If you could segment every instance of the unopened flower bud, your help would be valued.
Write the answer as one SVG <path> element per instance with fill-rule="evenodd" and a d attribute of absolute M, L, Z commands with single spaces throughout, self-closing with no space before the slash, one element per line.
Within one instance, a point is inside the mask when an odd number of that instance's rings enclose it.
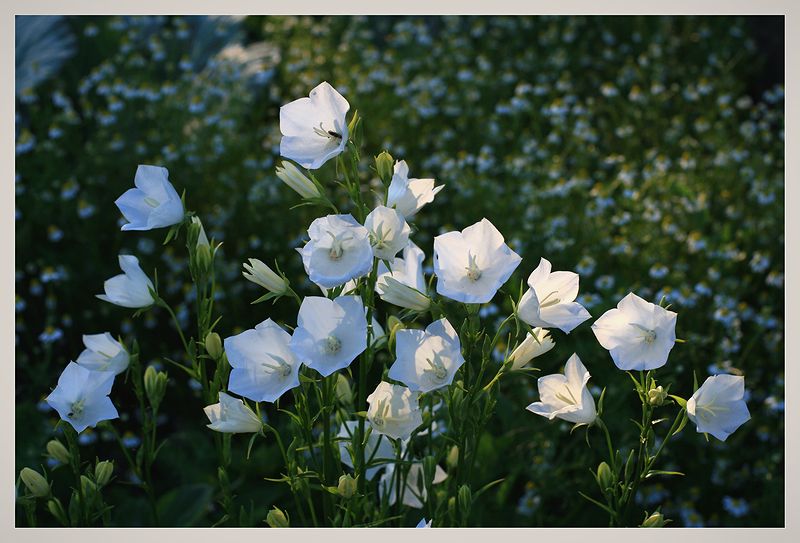
<path fill-rule="evenodd" d="M 212 253 L 209 241 L 204 230 L 201 220 L 196 216 L 192 216 L 190 224 L 188 228 L 187 240 L 190 246 L 190 266 L 192 274 L 196 278 L 204 277 L 210 269 L 212 264 Z"/>
<path fill-rule="evenodd" d="M 215 360 L 221 359 L 223 352 L 223 348 L 222 341 L 218 333 L 212 332 L 206 336 L 205 341 L 205 347 L 208 354 Z"/>
<path fill-rule="evenodd" d="M 286 161 L 282 161 L 280 166 L 276 167 L 276 173 L 279 179 L 300 195 L 303 199 L 317 198 L 322 197 L 316 185 L 295 166 L 290 162 Z"/>
<path fill-rule="evenodd" d="M 47 506 L 50 513 L 60 522 L 66 527 L 69 523 L 66 513 L 61 503 L 57 498 L 53 498 L 48 501 Z"/>
<path fill-rule="evenodd" d="M 90 499 L 96 491 L 97 487 L 91 479 L 85 475 L 80 475 L 80 482 L 82 491 L 85 498 Z"/>
<path fill-rule="evenodd" d="M 282 511 L 275 506 L 268 512 L 266 520 L 268 525 L 273 528 L 285 528 L 290 526 L 288 516 Z"/>
<path fill-rule="evenodd" d="M 512 359 L 512 369 L 517 370 L 523 367 L 534 358 L 543 355 L 552 349 L 555 345 L 553 340 L 548 331 L 541 328 L 536 328 L 532 331 L 537 335 L 535 336 L 529 332 L 524 340 L 511 354 L 509 358 Z"/>
<path fill-rule="evenodd" d="M 614 476 L 609 466 L 606 462 L 601 462 L 597 469 L 597 477 L 600 488 L 604 492 L 608 489 L 612 487 L 614 483 Z"/>
<path fill-rule="evenodd" d="M 654 512 L 654 513 L 646 517 L 644 521 L 641 525 L 641 527 L 648 528 L 665 527 L 666 521 L 663 516 L 660 512 Z"/>
<path fill-rule="evenodd" d="M 95 469 L 95 480 L 97 484 L 101 487 L 107 485 L 111 478 L 114 469 L 114 465 L 112 461 L 101 461 L 96 464 Z"/>
<path fill-rule="evenodd" d="M 395 305 L 420 312 L 426 311 L 430 306 L 430 298 L 417 290 L 401 282 L 390 276 L 381 279 L 377 288 L 379 294 L 382 300 Z"/>
<path fill-rule="evenodd" d="M 457 445 L 453 445 L 450 449 L 446 458 L 446 463 L 449 469 L 452 470 L 457 468 L 459 456 L 459 449 Z"/>
<path fill-rule="evenodd" d="M 338 401 L 343 404 L 350 404 L 353 399 L 352 389 L 348 380 L 342 373 L 337 373 L 337 379 L 335 391 Z"/>
<path fill-rule="evenodd" d="M 50 456 L 59 462 L 63 464 L 69 464 L 71 457 L 69 452 L 65 446 L 59 441 L 54 439 L 48 442 L 46 446 L 46 450 Z"/>
<path fill-rule="evenodd" d="M 378 175 L 383 182 L 387 183 L 391 181 L 393 175 L 394 159 L 391 154 L 384 150 L 375 158 L 376 168 Z"/>
<path fill-rule="evenodd" d="M 251 258 L 247 263 L 243 264 L 244 269 L 243 276 L 250 281 L 259 285 L 271 292 L 278 295 L 285 294 L 288 288 L 288 284 L 286 280 L 272 270 L 260 260 Z"/>
<path fill-rule="evenodd" d="M 21 469 L 20 478 L 30 493 L 37 498 L 42 498 L 47 497 L 50 493 L 50 486 L 46 479 L 38 472 L 28 467 Z"/>
<path fill-rule="evenodd" d="M 669 394 L 664 390 L 662 386 L 658 386 L 648 391 L 648 401 L 651 406 L 656 407 L 663 405 Z"/>
<path fill-rule="evenodd" d="M 153 366 L 148 366 L 144 375 L 144 385 L 146 394 L 151 405 L 154 410 L 157 410 L 166 392 L 167 378 L 167 372 L 157 372 Z"/>
<path fill-rule="evenodd" d="M 339 478 L 337 490 L 338 494 L 344 498 L 349 498 L 353 496 L 356 492 L 357 484 L 356 480 L 352 476 L 348 474 L 344 474 Z"/>

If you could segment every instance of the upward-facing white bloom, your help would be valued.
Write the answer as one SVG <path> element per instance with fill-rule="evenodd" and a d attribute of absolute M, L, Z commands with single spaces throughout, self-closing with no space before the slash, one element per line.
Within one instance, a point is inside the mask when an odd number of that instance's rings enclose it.
<path fill-rule="evenodd" d="M 367 325 L 363 303 L 358 296 L 341 296 L 333 300 L 321 297 L 306 297 L 301 304 L 298 316 L 298 323 L 290 342 L 290 349 L 302 363 L 314 369 L 326 377 L 336 371 L 346 367 L 360 354 L 366 349 Z"/>
<path fill-rule="evenodd" d="M 295 191 L 303 198 L 317 198 L 321 196 L 317 186 L 296 167 L 290 162 L 286 161 L 282 161 L 280 166 L 276 167 L 276 174 L 284 183 Z"/>
<path fill-rule="evenodd" d="M 506 245 L 503 237 L 490 221 L 485 218 L 460 232 L 456 231 L 434 237 L 434 267 L 437 278 L 437 293 L 463 303 L 484 303 L 490 301 L 499 289 L 509 278 L 521 261 L 521 257 Z"/>
<path fill-rule="evenodd" d="M 415 462 L 408 469 L 405 480 L 402 484 L 403 485 L 402 496 L 402 503 L 409 507 L 420 509 L 424 507 L 424 503 L 427 498 L 427 491 L 424 486 L 424 476 L 423 465 L 419 462 Z M 386 496 L 388 504 L 391 507 L 397 500 L 397 486 L 394 479 L 396 469 L 395 464 L 389 464 L 379 483 L 380 496 Z M 437 464 L 434 474 L 433 484 L 438 484 L 447 479 L 447 473 Z"/>
<path fill-rule="evenodd" d="M 168 179 L 168 170 L 162 167 L 147 165 L 139 165 L 136 172 L 134 181 L 136 188 L 130 189 L 117 199 L 115 203 L 129 223 L 122 226 L 121 230 L 147 230 L 170 226 L 183 221 L 184 211 L 181 199 Z"/>
<path fill-rule="evenodd" d="M 648 370 L 661 367 L 666 364 L 670 352 L 675 343 L 676 337 L 675 331 L 677 314 L 645 300 L 633 293 L 629 293 L 618 303 L 617 307 L 607 311 L 592 325 L 592 329 L 600 344 L 609 351 L 616 366 L 623 370 Z"/>
<path fill-rule="evenodd" d="M 83 342 L 86 348 L 79 356 L 77 360 L 77 364 L 87 369 L 97 371 L 108 371 L 112 372 L 116 375 L 125 371 L 129 364 L 129 354 L 124 348 L 122 344 L 115 340 L 109 332 L 99 334 L 83 335 Z"/>
<path fill-rule="evenodd" d="M 591 424 L 596 418 L 596 412 L 594 400 L 587 387 L 587 383 L 591 376 L 577 355 L 573 354 L 567 362 L 564 374 L 555 374 L 544 376 L 538 379 L 538 386 L 540 401 L 530 404 L 527 409 L 536 414 L 546 417 L 550 420 L 557 418 L 570 422 L 580 424 Z"/>
<path fill-rule="evenodd" d="M 243 264 L 244 271 L 242 273 L 245 278 L 250 281 L 261 286 L 271 292 L 279 295 L 286 292 L 288 285 L 286 280 L 275 272 L 259 259 L 250 258 L 247 263 Z"/>
<path fill-rule="evenodd" d="M 548 352 L 555 346 L 554 341 L 547 330 L 537 327 L 532 331 L 536 334 L 536 338 L 529 332 L 523 342 L 513 351 L 509 357 L 512 361 L 512 370 L 519 370 L 528 364 L 531 360 Z"/>
<path fill-rule="evenodd" d="M 46 402 L 59 413 L 61 419 L 69 423 L 79 433 L 89 426 L 94 427 L 100 421 L 118 418 L 118 412 L 108 396 L 113 386 L 115 374 L 110 371 L 93 371 L 85 368 L 71 361 L 59 377 L 57 386 L 50 395 L 46 398 Z"/>
<path fill-rule="evenodd" d="M 529 288 L 525 293 L 520 301 L 518 308 L 518 315 L 522 320 L 535 327 L 550 328 L 554 327 L 568 333 L 591 316 L 583 306 L 574 301 L 577 297 L 579 286 L 579 277 L 576 273 L 567 271 L 551 272 L 552 266 L 548 260 L 541 258 L 539 265 L 530 275 L 528 279 Z"/>
<path fill-rule="evenodd" d="M 394 167 L 394 173 L 388 189 L 387 202 L 388 206 L 396 208 L 406 219 L 410 219 L 425 205 L 433 201 L 437 193 L 443 189 L 444 185 L 434 187 L 435 179 L 409 179 L 408 174 L 409 170 L 406 161 L 397 161 Z"/>
<path fill-rule="evenodd" d="M 422 423 L 422 417 L 418 401 L 418 393 L 400 385 L 395 385 L 382 381 L 367 399 L 369 406 L 367 413 L 367 418 L 374 432 L 386 435 L 395 439 L 407 439 Z"/>
<path fill-rule="evenodd" d="M 364 226 L 368 229 L 373 251 L 376 258 L 392 261 L 397 253 L 409 243 L 410 228 L 402 216 L 396 210 L 383 206 L 378 206 L 366 217 Z"/>
<path fill-rule="evenodd" d="M 369 231 L 355 221 L 350 214 L 344 215 L 330 215 L 314 220 L 308 230 L 310 240 L 303 248 L 298 250 L 302 256 L 304 266 L 310 280 L 322 287 L 331 288 L 344 284 L 350 280 L 368 274 L 372 267 L 373 253 L 369 238 Z"/>
<path fill-rule="evenodd" d="M 391 265 L 391 271 L 382 261 L 378 263 L 378 276 L 375 288 L 381 299 L 389 303 L 418 311 L 426 311 L 430 305 L 430 300 L 427 295 L 425 281 L 422 269 L 422 263 L 425 257 L 424 253 L 412 241 L 403 250 L 403 258 L 395 258 Z"/>
<path fill-rule="evenodd" d="M 449 385 L 457 371 L 465 361 L 462 354 L 458 335 L 447 319 L 440 319 L 429 325 L 425 330 L 409 329 L 399 330 L 396 334 L 396 360 L 389 370 L 388 376 L 392 379 L 402 382 L 412 391 L 427 392 Z"/>
<path fill-rule="evenodd" d="M 210 422 L 207 427 L 215 431 L 225 433 L 255 433 L 261 431 L 263 425 L 256 414 L 240 399 L 230 396 L 224 392 L 219 392 L 219 403 L 210 405 L 205 407 L 204 411 Z"/>
<path fill-rule="evenodd" d="M 143 308 L 152 305 L 155 301 L 149 290 L 154 288 L 152 282 L 142 270 L 136 257 L 131 255 L 119 255 L 118 259 L 120 267 L 124 273 L 113 277 L 105 281 L 104 286 L 105 294 L 95 295 L 100 299 L 122 307 L 131 308 Z"/>
<path fill-rule="evenodd" d="M 686 409 L 688 417 L 697 427 L 697 432 L 709 433 L 718 439 L 723 441 L 739 427 L 750 419 L 750 414 L 744 399 L 744 377 L 724 374 L 709 377 L 687 402 Z"/>
<path fill-rule="evenodd" d="M 308 169 L 317 169 L 330 159 L 335 157 L 343 151 L 348 141 L 348 129 L 345 115 L 349 109 L 349 102 L 327 82 L 322 82 L 310 91 L 308 98 L 300 98 L 280 107 L 280 128 L 282 135 L 280 146 L 281 156 L 291 159 Z"/>
<path fill-rule="evenodd" d="M 224 340 L 225 350 L 232 369 L 230 374 L 228 387 L 230 391 L 257 402 L 274 402 L 284 393 L 300 384 L 298 375 L 300 364 L 289 347 L 291 336 L 282 328 L 270 319 L 266 319 L 256 327 Z"/>
<path fill-rule="evenodd" d="M 367 480 L 372 480 L 376 473 L 385 467 L 380 461 L 393 461 L 395 458 L 394 450 L 391 443 L 387 437 L 375 432 L 370 432 L 367 442 L 364 448 L 364 457 L 367 465 L 374 463 L 380 465 L 374 465 L 366 469 L 365 473 Z M 354 460 L 350 452 L 353 436 L 356 434 L 359 423 L 358 421 L 345 421 L 341 427 L 337 435 L 339 446 L 341 461 L 350 468 L 354 468 Z M 370 428 L 365 425 L 365 432 Z"/>

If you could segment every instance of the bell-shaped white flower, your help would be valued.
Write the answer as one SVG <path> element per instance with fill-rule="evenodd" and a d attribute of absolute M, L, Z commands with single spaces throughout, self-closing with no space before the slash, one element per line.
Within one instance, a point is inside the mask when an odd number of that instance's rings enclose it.
<path fill-rule="evenodd" d="M 290 340 L 290 349 L 301 362 L 326 377 L 338 370 L 349 366 L 355 358 L 365 350 L 367 345 L 367 324 L 363 302 L 359 296 L 341 296 L 333 300 L 321 297 L 306 297 L 300 307 L 297 326 Z"/>
<path fill-rule="evenodd" d="M 150 292 L 154 287 L 152 282 L 142 270 L 136 257 L 131 255 L 119 255 L 118 259 L 120 267 L 124 273 L 113 277 L 104 282 L 104 288 L 105 294 L 95 296 L 100 299 L 122 307 L 131 308 L 143 308 L 152 305 L 155 301 Z"/>
<path fill-rule="evenodd" d="M 402 484 L 402 503 L 407 506 L 417 509 L 422 509 L 427 498 L 427 492 L 424 486 L 424 473 L 422 463 L 416 462 L 409 467 L 405 480 Z M 379 491 L 381 496 L 386 496 L 388 505 L 391 506 L 395 504 L 397 500 L 397 486 L 395 480 L 395 464 L 390 464 L 381 478 L 379 482 Z M 441 467 L 437 465 L 434 472 L 433 484 L 438 484 L 446 480 L 447 474 Z"/>
<path fill-rule="evenodd" d="M 382 381 L 370 395 L 367 399 L 368 404 L 367 417 L 373 431 L 396 439 L 407 439 L 422 423 L 422 416 L 418 401 L 418 393 L 412 391 L 408 388 L 400 385 L 395 385 Z"/>
<path fill-rule="evenodd" d="M 60 414 L 61 419 L 69 423 L 79 433 L 89 426 L 94 427 L 98 422 L 119 417 L 117 410 L 108 396 L 112 390 L 115 374 L 110 371 L 92 371 L 71 361 L 63 371 L 58 380 L 58 385 L 46 399 L 47 403 Z"/>
<path fill-rule="evenodd" d="M 579 283 L 579 277 L 576 273 L 568 271 L 561 271 L 551 272 L 552 266 L 548 260 L 541 258 L 539 265 L 529 276 L 528 281 L 529 288 L 525 293 L 520 301 L 518 308 L 518 316 L 524 321 L 534 327 L 553 328 L 560 328 L 564 333 L 569 333 L 580 324 L 591 317 L 587 310 L 581 305 L 574 301 L 578 295 Z"/>
<path fill-rule="evenodd" d="M 521 257 L 507 246 L 502 235 L 491 222 L 485 218 L 460 232 L 456 231 L 434 237 L 434 267 L 437 278 L 437 293 L 457 301 L 468 303 L 485 303 L 490 301 L 499 289 L 509 278 L 521 261 Z"/>
<path fill-rule="evenodd" d="M 433 201 L 437 193 L 443 189 L 445 185 L 435 186 L 435 179 L 409 179 L 408 174 L 409 170 L 405 160 L 397 161 L 394 167 L 394 173 L 388 189 L 387 205 L 394 208 L 408 220 L 412 217 L 425 205 Z"/>
<path fill-rule="evenodd" d="M 130 357 L 124 346 L 112 337 L 110 333 L 106 332 L 101 334 L 83 335 L 83 342 L 86 348 L 79 356 L 76 361 L 78 365 L 90 370 L 99 371 L 109 371 L 117 375 L 125 371 L 129 364 Z"/>
<path fill-rule="evenodd" d="M 367 480 L 372 480 L 378 471 L 387 467 L 380 461 L 394 461 L 395 458 L 394 449 L 388 438 L 376 432 L 370 432 L 367 442 L 364 448 L 364 456 L 367 466 L 372 463 L 379 464 L 366 468 L 365 473 Z M 339 446 L 340 456 L 342 463 L 351 468 L 354 468 L 354 460 L 350 452 L 353 437 L 356 433 L 359 423 L 358 421 L 345 421 L 341 427 L 337 435 Z M 365 426 L 365 432 L 370 428 Z"/>
<path fill-rule="evenodd" d="M 300 385 L 299 374 L 300 364 L 289 347 L 291 335 L 269 318 L 254 327 L 237 335 L 225 338 L 224 343 L 226 355 L 232 368 L 229 379 L 228 390 L 256 402 L 274 402 L 287 391 Z"/>
<path fill-rule="evenodd" d="M 219 392 L 219 403 L 210 405 L 205 407 L 204 412 L 211 423 L 206 426 L 215 431 L 225 433 L 255 433 L 261 431 L 263 425 L 261 421 L 253 410 L 246 406 L 242 400 L 228 395 L 224 392 Z"/>
<path fill-rule="evenodd" d="M 298 99 L 280 107 L 280 128 L 282 135 L 280 146 L 280 155 L 290 159 L 309 169 L 317 169 L 330 159 L 336 157 L 344 150 L 348 140 L 348 129 L 345 115 L 349 109 L 349 102 L 327 82 L 322 82 L 309 92 L 309 96 Z"/>
<path fill-rule="evenodd" d="M 248 263 L 242 264 L 245 271 L 241 272 L 246 279 L 258 285 L 275 294 L 280 295 L 284 294 L 287 290 L 288 284 L 286 280 L 275 272 L 259 259 L 249 258 Z"/>
<path fill-rule="evenodd" d="M 460 341 L 456 331 L 447 319 L 440 319 L 430 324 L 425 330 L 409 329 L 399 330 L 396 334 L 396 360 L 389 370 L 388 377 L 403 383 L 412 391 L 425 393 L 451 384 L 455 374 L 465 361 L 461 352 Z"/>
<path fill-rule="evenodd" d="M 375 257 L 384 260 L 392 261 L 397 253 L 409 244 L 410 228 L 403 217 L 396 210 L 383 206 L 378 206 L 366 217 L 364 226 L 367 228 Z"/>
<path fill-rule="evenodd" d="M 431 528 L 432 526 L 433 519 L 429 520 L 427 520 L 423 517 L 416 526 L 416 528 Z"/>
<path fill-rule="evenodd" d="M 538 379 L 538 386 L 540 401 L 530 404 L 526 409 L 536 414 L 547 417 L 550 421 L 556 418 L 578 424 L 592 424 L 596 418 L 595 402 L 587 387 L 587 383 L 591 376 L 576 353 L 566 362 L 564 374 L 555 374 L 544 376 Z"/>
<path fill-rule="evenodd" d="M 403 250 L 403 258 L 395 258 L 391 263 L 391 271 L 382 260 L 378 265 L 378 274 L 375 289 L 383 301 L 402 307 L 419 311 L 426 311 L 430 305 L 430 300 L 426 294 L 426 286 L 422 268 L 422 263 L 425 257 L 424 252 L 411 241 Z"/>
<path fill-rule="evenodd" d="M 686 409 L 688 417 L 697 427 L 697 432 L 708 433 L 724 442 L 739 426 L 750 420 L 750 414 L 744 399 L 744 377 L 724 374 L 709 377 L 687 402 Z"/>
<path fill-rule="evenodd" d="M 529 332 L 523 342 L 518 346 L 514 350 L 509 357 L 512 361 L 512 370 L 518 370 L 526 366 L 531 360 L 548 352 L 555 346 L 555 343 L 547 330 L 538 327 L 533 329 L 536 338 Z"/>
<path fill-rule="evenodd" d="M 136 172 L 134 182 L 136 188 L 130 189 L 117 199 L 115 203 L 128 222 L 121 227 L 122 231 L 133 230 L 148 230 L 171 226 L 182 221 L 184 217 L 184 208 L 180 197 L 168 179 L 168 170 L 162 167 L 147 165 L 139 165 Z"/>
<path fill-rule="evenodd" d="M 368 274 L 372 267 L 373 253 L 369 238 L 369 231 L 355 221 L 350 214 L 344 215 L 330 215 L 314 220 L 308 230 L 310 240 L 303 248 L 298 250 L 302 256 L 304 267 L 311 281 L 324 288 L 333 288 L 344 284 L 351 280 Z"/>
<path fill-rule="evenodd" d="M 592 329 L 600 344 L 609 351 L 616 366 L 622 370 L 649 370 L 661 367 L 666 364 L 670 352 L 675 343 L 676 337 L 675 331 L 677 314 L 645 300 L 633 293 L 629 293 L 618 303 L 617 308 L 610 309 L 594 322 Z"/>

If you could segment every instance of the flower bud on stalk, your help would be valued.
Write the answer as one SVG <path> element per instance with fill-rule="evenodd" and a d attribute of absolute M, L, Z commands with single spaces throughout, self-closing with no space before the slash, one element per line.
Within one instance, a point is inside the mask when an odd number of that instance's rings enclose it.
<path fill-rule="evenodd" d="M 83 495 L 86 500 L 91 501 L 93 498 L 97 490 L 97 487 L 94 482 L 92 482 L 90 478 L 85 475 L 80 475 L 80 482 Z"/>
<path fill-rule="evenodd" d="M 652 514 L 647 516 L 640 527 L 651 528 L 664 527 L 667 521 L 666 521 L 661 513 L 657 511 Z"/>
<path fill-rule="evenodd" d="M 597 477 L 600 488 L 604 493 L 613 486 L 614 482 L 614 477 L 611 470 L 609 466 L 606 462 L 601 462 L 597 469 Z"/>
<path fill-rule="evenodd" d="M 215 332 L 211 332 L 206 336 L 205 341 L 205 347 L 207 352 L 214 360 L 218 360 L 222 357 L 223 351 L 222 341 L 219 335 Z"/>
<path fill-rule="evenodd" d="M 50 456 L 59 462 L 63 464 L 69 464 L 71 457 L 66 447 L 59 441 L 54 439 L 48 442 L 46 446 L 46 450 Z"/>
<path fill-rule="evenodd" d="M 378 286 L 380 297 L 387 302 L 405 308 L 421 312 L 426 311 L 430 306 L 430 299 L 419 291 L 391 277 L 385 277 L 384 282 Z"/>
<path fill-rule="evenodd" d="M 353 399 L 352 389 L 348 380 L 345 376 L 340 373 L 337 373 L 337 380 L 335 390 L 336 397 L 339 402 L 346 405 L 352 403 Z"/>
<path fill-rule="evenodd" d="M 157 411 L 159 406 L 165 395 L 168 376 L 166 372 L 157 372 L 153 366 L 148 366 L 144 375 L 144 385 L 146 394 L 153 410 Z"/>
<path fill-rule="evenodd" d="M 67 517 L 66 512 L 63 507 L 61 503 L 57 498 L 53 498 L 48 501 L 47 506 L 50 513 L 60 522 L 65 526 L 69 526 L 69 521 Z"/>
<path fill-rule="evenodd" d="M 314 183 L 307 177 L 293 164 L 287 161 L 282 161 L 280 166 L 276 167 L 276 173 L 279 178 L 283 182 L 305 199 L 319 198 L 322 196 Z"/>
<path fill-rule="evenodd" d="M 357 486 L 357 482 L 349 473 L 344 475 L 340 476 L 338 483 L 337 491 L 340 496 L 344 498 L 350 498 L 355 494 Z"/>
<path fill-rule="evenodd" d="M 269 526 L 273 528 L 285 528 L 290 526 L 289 520 L 286 514 L 275 506 L 268 512 L 267 516 L 266 521 Z"/>
<path fill-rule="evenodd" d="M 387 183 L 391 181 L 393 174 L 394 160 L 391 154 L 384 150 L 375 159 L 377 173 L 382 182 Z"/>
<path fill-rule="evenodd" d="M 248 280 L 261 286 L 272 293 L 279 295 L 285 294 L 288 288 L 288 282 L 282 277 L 276 273 L 260 260 L 251 258 L 247 263 L 243 264 L 244 269 L 243 276 Z"/>
<path fill-rule="evenodd" d="M 659 387 L 651 388 L 648 392 L 648 402 L 651 406 L 656 407 L 662 406 L 668 397 L 668 393 L 664 390 L 662 386 L 657 386 Z"/>
<path fill-rule="evenodd" d="M 37 498 L 43 498 L 50 495 L 50 486 L 46 479 L 38 472 L 28 467 L 21 469 L 20 478 L 30 493 Z"/>
<path fill-rule="evenodd" d="M 202 223 L 198 217 L 193 216 L 188 229 L 187 241 L 190 257 L 190 270 L 194 280 L 205 277 L 209 272 L 212 266 L 213 256 L 209 241 L 204 230 Z"/>
<path fill-rule="evenodd" d="M 449 469 L 453 470 L 457 468 L 459 456 L 459 449 L 457 445 L 453 445 L 450 450 L 448 454 L 446 459 L 446 463 Z"/>
<path fill-rule="evenodd" d="M 113 474 L 114 465 L 112 461 L 101 461 L 96 464 L 95 471 L 95 480 L 98 486 L 102 487 L 108 484 Z"/>

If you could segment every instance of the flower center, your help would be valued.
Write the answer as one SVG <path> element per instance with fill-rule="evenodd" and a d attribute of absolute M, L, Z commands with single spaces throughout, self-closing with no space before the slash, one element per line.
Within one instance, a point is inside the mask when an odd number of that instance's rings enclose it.
<path fill-rule="evenodd" d="M 70 406 L 70 410 L 67 415 L 70 419 L 78 419 L 82 416 L 85 406 L 85 402 L 84 397 L 74 402 Z"/>
<path fill-rule="evenodd" d="M 385 400 L 380 400 L 376 407 L 375 413 L 371 420 L 373 424 L 379 427 L 383 427 L 385 424 L 385 418 L 389 410 L 390 406 Z"/>
<path fill-rule="evenodd" d="M 447 368 L 445 366 L 439 353 L 434 353 L 433 360 L 427 358 L 427 362 L 430 367 L 423 370 L 423 372 L 429 374 L 432 378 L 438 382 L 441 382 L 445 380 L 448 374 Z"/>
<path fill-rule="evenodd" d="M 342 343 L 337 337 L 333 335 L 329 335 L 325 340 L 324 345 L 324 350 L 326 354 L 331 355 L 338 353 L 341 349 Z"/>
<path fill-rule="evenodd" d="M 569 387 L 564 387 L 561 391 L 555 394 L 555 397 L 560 400 L 569 405 L 576 405 L 578 403 Z M 565 396 L 564 393 L 565 391 L 569 397 Z"/>
<path fill-rule="evenodd" d="M 160 203 L 160 202 L 152 197 L 146 196 L 142 199 L 147 205 L 153 208 L 159 207 Z"/>
<path fill-rule="evenodd" d="M 314 133 L 321 137 L 325 138 L 332 141 L 341 141 L 343 137 L 341 133 L 338 131 L 338 127 L 334 125 L 334 130 L 327 130 L 323 127 L 323 123 L 321 121 L 318 127 L 313 127 Z"/>
<path fill-rule="evenodd" d="M 272 354 L 267 355 L 274 360 L 274 363 L 268 363 L 266 362 L 262 363 L 265 372 L 269 374 L 273 374 L 277 375 L 281 378 L 287 378 L 291 373 L 292 367 L 282 358 Z"/>
<path fill-rule="evenodd" d="M 703 422 L 707 422 L 715 417 L 718 413 L 723 412 L 729 411 L 729 407 L 713 404 L 698 405 L 695 406 L 697 414 Z"/>
<path fill-rule="evenodd" d="M 548 294 L 540 301 L 539 305 L 540 309 L 556 305 L 561 302 L 560 298 L 555 297 L 551 300 L 550 298 L 556 294 L 559 290 L 554 290 Z"/>
<path fill-rule="evenodd" d="M 383 223 L 379 224 L 374 232 L 370 232 L 370 240 L 373 247 L 377 249 L 383 249 L 387 247 L 387 239 L 391 233 L 391 229 L 388 229 L 384 234 L 383 229 Z"/>
<path fill-rule="evenodd" d="M 327 232 L 333 239 L 329 252 L 329 256 L 331 260 L 338 261 L 342 256 L 345 250 L 344 243 L 352 239 L 354 237 L 349 233 L 342 233 L 335 235 L 331 232 Z"/>
<path fill-rule="evenodd" d="M 468 256 L 469 262 L 467 267 L 465 268 L 467 272 L 467 277 L 473 282 L 477 282 L 481 277 L 482 273 L 480 269 L 478 268 L 476 260 L 476 256 L 469 252 Z"/>
<path fill-rule="evenodd" d="M 637 323 L 629 323 L 630 325 L 635 327 L 639 329 L 642 333 L 642 337 L 643 341 L 647 344 L 652 344 L 656 340 L 657 336 L 656 332 L 641 325 Z"/>

